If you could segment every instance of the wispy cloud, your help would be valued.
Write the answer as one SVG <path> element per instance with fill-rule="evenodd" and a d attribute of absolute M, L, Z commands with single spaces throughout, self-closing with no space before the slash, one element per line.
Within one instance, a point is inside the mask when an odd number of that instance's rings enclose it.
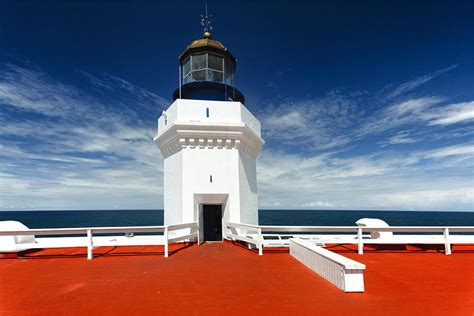
<path fill-rule="evenodd" d="M 348 143 L 346 130 L 352 127 L 354 123 L 360 120 L 360 110 L 359 105 L 354 98 L 349 98 L 340 91 L 332 91 L 324 97 L 316 99 L 298 101 L 286 100 L 280 103 L 270 103 L 263 107 L 257 115 L 260 117 L 263 129 L 264 137 L 277 140 L 280 144 L 290 146 L 300 146 L 304 144 L 304 148 L 312 150 L 318 150 L 327 149 L 343 145 Z"/>
<path fill-rule="evenodd" d="M 413 209 L 470 210 L 474 204 L 473 180 L 474 156 L 472 137 L 473 101 L 452 101 L 449 97 L 436 94 L 412 96 L 416 88 L 455 67 L 453 66 L 418 78 L 389 91 L 371 93 L 334 90 L 323 97 L 266 102 L 256 113 L 262 123 L 263 135 L 267 142 L 258 162 L 259 200 L 261 208 L 385 209 Z M 45 209 L 136 208 L 161 208 L 163 200 L 163 161 L 152 141 L 156 128 L 156 118 L 168 102 L 155 94 L 114 75 L 78 72 L 78 82 L 74 85 L 59 81 L 40 69 L 23 65 L 7 64 L 0 67 L 0 209 L 41 208 Z"/>
<path fill-rule="evenodd" d="M 474 145 L 468 144 L 464 145 L 461 145 L 451 146 L 443 148 L 430 151 L 424 156 L 427 158 L 443 158 L 453 156 L 460 156 L 465 158 L 468 159 L 474 158 Z"/>
<path fill-rule="evenodd" d="M 407 93 L 413 90 L 439 76 L 442 74 L 447 72 L 458 67 L 460 65 L 452 65 L 452 66 L 427 74 L 420 76 L 414 79 L 408 81 L 401 84 L 396 88 L 388 93 L 387 98 L 391 99 Z"/>
<path fill-rule="evenodd" d="M 385 209 L 412 209 L 425 210 L 430 209 L 449 210 L 470 208 L 474 203 L 472 166 L 474 162 L 473 145 L 460 145 L 403 153 L 387 151 L 344 158 L 339 157 L 335 154 L 324 155 L 306 158 L 266 150 L 259 161 L 259 178 L 260 201 L 263 207 L 272 208 L 275 203 L 280 207 L 322 208 Z M 442 198 L 436 199 L 432 197 L 433 192 L 456 191 L 463 193 L 453 195 L 441 194 Z M 429 199 L 412 204 L 414 195 L 422 199 L 423 191 L 429 195 Z M 389 198 L 390 193 L 394 196 L 408 196 L 400 199 Z M 329 204 L 316 203 L 327 200 Z"/>
<path fill-rule="evenodd" d="M 444 101 L 442 97 L 429 96 L 431 97 L 426 97 L 414 98 L 392 104 L 382 108 L 375 112 L 362 123 L 356 132 L 356 137 L 362 137 L 379 133 L 398 128 L 426 120 L 426 111 L 433 107 L 435 105 L 439 104 Z"/>
<path fill-rule="evenodd" d="M 468 122 L 474 120 L 474 100 L 469 102 L 465 102 L 447 105 L 446 107 L 437 110 L 436 112 L 431 114 L 431 119 L 429 123 L 431 125 L 449 125 L 464 122 Z"/>
<path fill-rule="evenodd" d="M 40 69 L 8 64 L 0 67 L 0 103 L 1 107 L 0 126 L 1 150 L 0 154 L 1 208 L 22 205 L 29 208 L 113 208 L 116 204 L 125 207 L 160 207 L 162 160 L 152 141 L 156 127 L 156 117 L 165 101 L 159 97 L 122 79 L 108 75 L 94 76 L 88 73 L 86 77 L 94 86 L 100 82 L 103 89 L 106 85 L 112 92 L 105 102 L 101 95 L 90 93 L 91 86 L 84 85 L 86 90 L 54 80 Z M 156 178 L 150 177 L 149 174 L 156 174 Z M 115 94 L 116 90 L 120 91 L 119 95 Z M 139 115 L 145 111 L 147 115 Z"/>
<path fill-rule="evenodd" d="M 409 132 L 407 131 L 399 131 L 388 139 L 377 143 L 382 145 L 382 147 L 389 145 L 409 144 L 417 142 L 416 138 L 411 137 Z"/>
<path fill-rule="evenodd" d="M 315 201 L 317 202 L 312 201 L 314 202 L 304 203 L 301 206 L 304 208 L 330 208 L 334 207 L 334 204 L 331 203 L 326 201 Z"/>
<path fill-rule="evenodd" d="M 472 101 L 452 103 L 449 97 L 434 94 L 413 96 L 415 89 L 440 75 L 458 67 L 452 66 L 412 80 L 393 89 L 359 94 L 345 93 L 341 90 L 319 99 L 294 102 L 284 100 L 277 104 L 271 104 L 260 115 L 267 144 L 286 142 L 287 148 L 266 148 L 259 161 L 259 186 L 262 207 L 340 208 L 395 209 L 453 209 L 472 210 L 474 204 L 473 183 L 474 157 L 472 150 L 472 126 L 465 124 L 472 121 Z M 440 194 L 438 199 L 432 196 L 439 192 L 452 192 L 457 190 L 463 194 Z M 392 192 L 394 196 L 408 196 L 397 200 L 388 197 Z M 410 204 L 416 197 L 425 203 Z M 334 206 L 322 205 L 326 201 Z M 426 200 L 422 199 L 423 194 L 428 195 Z"/>

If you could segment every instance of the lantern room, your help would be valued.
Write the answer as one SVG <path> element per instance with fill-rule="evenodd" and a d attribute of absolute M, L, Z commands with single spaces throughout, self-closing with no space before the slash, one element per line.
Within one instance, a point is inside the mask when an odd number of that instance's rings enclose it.
<path fill-rule="evenodd" d="M 236 59 L 224 45 L 220 42 L 212 39 L 211 33 L 207 31 L 203 33 L 203 38 L 193 41 L 179 57 L 180 67 L 180 74 L 179 87 L 174 91 L 173 96 L 174 100 L 179 99 L 213 100 L 218 101 L 235 101 L 244 103 L 244 96 L 239 90 L 235 88 L 235 79 Z"/>

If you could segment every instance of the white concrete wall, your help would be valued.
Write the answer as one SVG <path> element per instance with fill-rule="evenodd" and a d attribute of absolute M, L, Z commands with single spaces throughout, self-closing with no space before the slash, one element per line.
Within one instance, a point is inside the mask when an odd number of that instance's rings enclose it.
<path fill-rule="evenodd" d="M 169 157 L 164 160 L 164 225 L 180 224 L 184 222 L 182 213 L 183 203 L 182 199 L 183 177 L 183 153 L 180 151 Z"/>
<path fill-rule="evenodd" d="M 240 103 L 241 118 L 242 122 L 243 122 L 247 125 L 259 136 L 261 136 L 261 125 L 257 118 L 244 106 Z"/>
<path fill-rule="evenodd" d="M 163 111 L 162 115 L 159 117 L 158 122 L 158 134 L 172 123 L 176 121 L 177 119 L 177 105 L 176 101 L 165 111 Z"/>
<path fill-rule="evenodd" d="M 245 123 L 257 136 L 261 137 L 260 122 L 239 102 L 211 101 L 179 99 L 174 101 L 171 105 L 158 120 L 158 134 L 162 132 L 165 128 L 175 122 L 192 122 L 215 123 Z M 206 109 L 209 108 L 209 117 L 206 116 Z M 165 115 L 166 117 L 167 124 L 165 124 Z"/>
<path fill-rule="evenodd" d="M 219 123 L 227 122 L 232 123 L 237 123 L 241 122 L 240 109 L 240 103 L 234 102 L 203 101 L 199 102 L 191 102 L 194 100 L 179 100 L 178 113 L 177 121 L 194 122 Z M 207 113 L 206 109 L 209 109 L 209 117 L 206 117 Z"/>
<path fill-rule="evenodd" d="M 239 181 L 238 164 L 238 152 L 236 149 L 218 148 L 208 149 L 210 148 L 183 148 L 183 174 L 184 178 L 182 195 L 183 221 L 188 222 L 197 220 L 195 200 L 194 194 L 198 194 L 204 196 L 196 203 L 207 203 L 211 204 L 216 203 L 212 198 L 212 194 L 224 194 L 228 195 L 227 206 L 224 215 L 229 216 L 233 210 L 238 212 L 239 190 L 238 185 Z M 211 195 L 208 200 L 204 195 Z M 209 181 L 212 174 L 212 182 Z"/>
<path fill-rule="evenodd" d="M 257 189 L 256 166 L 256 159 L 243 152 L 239 152 L 239 180 L 240 202 L 240 218 L 238 222 L 257 225 L 258 223 L 258 200 Z"/>

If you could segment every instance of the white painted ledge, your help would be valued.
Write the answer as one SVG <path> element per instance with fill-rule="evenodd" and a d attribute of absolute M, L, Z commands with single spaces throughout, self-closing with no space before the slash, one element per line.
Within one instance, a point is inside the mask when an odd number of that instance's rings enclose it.
<path fill-rule="evenodd" d="M 291 238 L 290 241 L 290 255 L 294 257 L 313 271 L 345 292 L 364 292 L 364 285 L 363 270 L 365 269 L 365 265 L 318 246 L 310 242 L 295 238 Z"/>

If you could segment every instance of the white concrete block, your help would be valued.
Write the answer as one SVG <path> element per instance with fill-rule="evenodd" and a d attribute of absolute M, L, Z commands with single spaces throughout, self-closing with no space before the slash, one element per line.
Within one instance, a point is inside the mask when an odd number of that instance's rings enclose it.
<path fill-rule="evenodd" d="M 290 238 L 290 255 L 294 257 L 322 277 L 333 284 L 337 287 L 345 292 L 364 292 L 364 287 L 363 270 L 365 269 L 365 265 L 340 255 L 318 246 L 308 241 L 306 241 L 296 238 Z"/>

